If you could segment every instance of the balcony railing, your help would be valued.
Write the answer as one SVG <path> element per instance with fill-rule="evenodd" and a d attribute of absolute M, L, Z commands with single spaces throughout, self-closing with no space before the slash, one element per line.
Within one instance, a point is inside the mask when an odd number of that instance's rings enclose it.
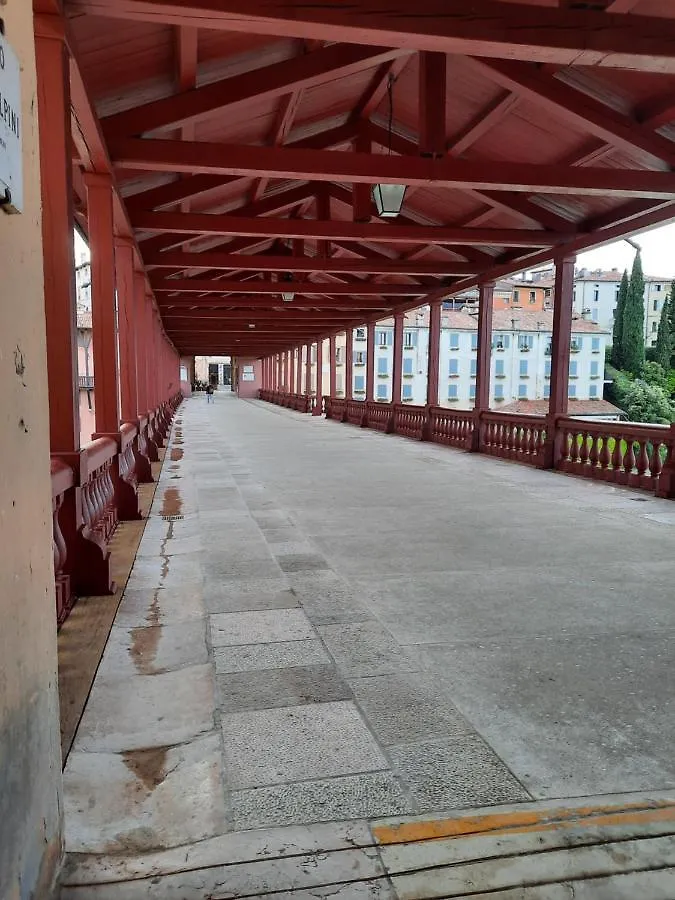
<path fill-rule="evenodd" d="M 258 393 L 259 399 L 287 408 L 293 409 L 298 412 L 307 413 L 311 412 L 313 399 L 311 395 L 293 393 L 276 390 L 260 389 Z"/>
<path fill-rule="evenodd" d="M 419 440 L 425 440 L 461 449 L 474 451 L 543 468 L 558 470 L 579 476 L 651 491 L 660 497 L 675 499 L 675 425 L 641 425 L 617 422 L 595 422 L 559 416 L 552 422 L 548 417 L 510 414 L 493 411 L 458 410 L 374 401 L 357 401 L 327 396 L 322 399 L 327 418 Z"/>
<path fill-rule="evenodd" d="M 53 527 L 53 546 L 57 621 L 60 626 L 67 617 L 77 596 L 98 596 L 112 593 L 115 587 L 112 579 L 110 557 L 110 543 L 119 521 L 139 519 L 138 483 L 153 481 L 150 461 L 159 459 L 158 448 L 166 439 L 174 413 L 182 399 L 181 394 L 176 396 L 136 422 L 122 424 L 118 433 L 99 437 L 72 454 L 54 454 L 51 459 Z"/>
<path fill-rule="evenodd" d="M 78 375 L 78 385 L 80 389 L 90 390 L 94 389 L 94 375 Z"/>

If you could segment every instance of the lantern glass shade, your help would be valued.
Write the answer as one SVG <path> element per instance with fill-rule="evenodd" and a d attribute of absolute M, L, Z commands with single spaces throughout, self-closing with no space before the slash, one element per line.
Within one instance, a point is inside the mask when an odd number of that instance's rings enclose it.
<path fill-rule="evenodd" d="M 290 302 L 294 300 L 295 296 L 296 295 L 292 292 L 282 292 L 281 297 L 282 295 L 282 300 L 285 302 Z"/>
<path fill-rule="evenodd" d="M 406 190 L 406 185 L 390 184 L 376 184 L 373 188 L 372 193 L 373 199 L 379 217 L 395 217 L 399 215 L 401 211 Z"/>

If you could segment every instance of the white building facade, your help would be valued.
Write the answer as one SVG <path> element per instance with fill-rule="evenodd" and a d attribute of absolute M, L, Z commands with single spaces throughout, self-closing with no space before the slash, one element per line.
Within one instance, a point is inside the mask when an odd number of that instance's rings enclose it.
<path fill-rule="evenodd" d="M 494 312 L 491 364 L 491 406 L 496 409 L 513 401 L 547 399 L 550 395 L 552 312 L 519 310 L 516 317 L 512 311 Z M 439 405 L 464 409 L 473 409 L 475 399 L 477 355 L 477 323 L 475 317 L 463 311 L 443 312 L 439 359 Z M 601 400 L 603 396 L 605 351 L 610 335 L 587 319 L 575 318 L 572 330 L 569 391 L 570 399 Z M 426 401 L 429 334 L 428 312 L 405 317 L 402 368 L 402 402 L 423 405 Z M 393 346 L 393 322 L 384 322 L 376 326 L 374 394 L 376 400 L 389 403 L 392 398 Z M 353 351 L 353 399 L 365 399 L 367 345 L 366 332 L 364 328 L 354 330 Z M 344 335 L 337 346 L 337 395 L 344 396 Z M 324 376 L 324 393 L 327 386 Z"/>

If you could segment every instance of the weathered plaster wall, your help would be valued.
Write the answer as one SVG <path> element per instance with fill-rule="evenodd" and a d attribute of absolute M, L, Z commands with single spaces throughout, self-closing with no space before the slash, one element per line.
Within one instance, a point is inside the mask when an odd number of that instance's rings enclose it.
<path fill-rule="evenodd" d="M 0 7 L 7 38 L 19 57 L 22 69 L 22 116 L 25 208 L 22 215 L 9 216 L 0 212 L 0 488 L 0 899 L 7 900 L 48 897 L 61 850 L 60 765 L 55 616 L 54 610 L 47 379 L 43 293 L 36 85 L 31 2 L 11 0 Z"/>

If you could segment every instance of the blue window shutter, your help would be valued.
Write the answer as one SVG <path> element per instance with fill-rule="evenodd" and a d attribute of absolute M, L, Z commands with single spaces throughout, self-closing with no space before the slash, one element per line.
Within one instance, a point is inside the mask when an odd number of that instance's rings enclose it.
<path fill-rule="evenodd" d="M 363 391 L 365 388 L 365 377 L 362 375 L 357 375 L 354 379 L 354 389 L 358 391 Z"/>
<path fill-rule="evenodd" d="M 449 375 L 457 375 L 459 372 L 459 360 L 455 359 L 449 359 Z"/>
<path fill-rule="evenodd" d="M 578 367 L 577 362 L 576 360 L 572 360 L 571 362 L 570 360 L 570 367 L 569 372 L 570 376 L 576 376 Z"/>
<path fill-rule="evenodd" d="M 448 386 L 448 399 L 456 399 L 458 395 L 458 387 L 455 383 Z"/>
<path fill-rule="evenodd" d="M 477 350 L 478 342 L 478 337 L 477 333 L 472 333 L 471 338 L 471 348 L 473 351 Z"/>
<path fill-rule="evenodd" d="M 386 375 L 388 371 L 388 360 L 384 357 L 380 357 L 378 360 L 378 375 Z"/>
<path fill-rule="evenodd" d="M 495 363 L 495 371 L 496 375 L 504 375 L 504 360 L 498 359 Z"/>
<path fill-rule="evenodd" d="M 413 360 L 410 356 L 403 359 L 403 374 L 408 375 L 413 375 Z"/>
<path fill-rule="evenodd" d="M 408 384 L 402 385 L 402 399 L 412 399 L 412 385 Z"/>
<path fill-rule="evenodd" d="M 528 361 L 526 360 L 521 360 L 520 363 L 520 376 L 527 376 L 528 372 Z"/>
<path fill-rule="evenodd" d="M 377 384 L 377 395 L 378 399 L 387 399 L 387 384 Z"/>
<path fill-rule="evenodd" d="M 477 374 L 477 360 L 472 358 L 471 363 L 471 368 L 470 372 L 471 376 L 476 376 Z"/>

